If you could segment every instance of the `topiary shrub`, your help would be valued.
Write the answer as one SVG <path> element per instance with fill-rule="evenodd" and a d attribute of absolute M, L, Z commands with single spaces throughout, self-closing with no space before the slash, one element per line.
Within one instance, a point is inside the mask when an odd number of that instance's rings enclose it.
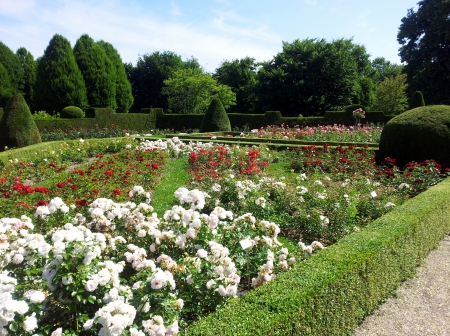
<path fill-rule="evenodd" d="M 230 121 L 222 104 L 219 98 L 213 98 L 202 120 L 200 128 L 200 132 L 206 132 L 227 131 L 231 131 Z"/>
<path fill-rule="evenodd" d="M 442 165 L 443 169 L 450 167 L 450 106 L 446 105 L 434 105 L 421 107 L 409 110 L 391 119 L 384 127 L 381 135 L 379 149 L 377 156 L 377 162 L 383 161 L 387 157 L 395 158 L 399 166 L 404 167 L 408 162 L 413 161 L 420 162 L 426 160 L 432 159 Z"/>
<path fill-rule="evenodd" d="M 60 116 L 62 118 L 75 118 L 73 119 L 83 118 L 84 114 L 82 109 L 78 107 L 74 106 L 67 106 L 61 111 Z"/>
<path fill-rule="evenodd" d="M 15 93 L 10 100 L 0 121 L 0 150 L 4 150 L 6 148 L 13 148 L 24 147 L 33 144 L 40 143 L 41 141 L 40 133 L 32 116 L 28 106 L 21 94 Z"/>
<path fill-rule="evenodd" d="M 413 109 L 419 107 L 425 106 L 425 104 L 422 92 L 420 91 L 415 91 L 412 96 L 410 101 L 409 108 L 409 109 Z"/>

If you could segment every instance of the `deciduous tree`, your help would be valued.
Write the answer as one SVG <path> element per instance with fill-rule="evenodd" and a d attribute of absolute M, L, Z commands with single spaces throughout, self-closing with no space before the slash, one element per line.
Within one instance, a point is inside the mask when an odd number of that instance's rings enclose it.
<path fill-rule="evenodd" d="M 408 102 L 406 90 L 407 89 L 406 76 L 405 74 L 399 74 L 399 75 L 388 77 L 382 82 L 378 85 L 376 95 L 376 101 L 373 109 L 376 110 L 382 111 L 388 114 L 398 114 L 404 112 L 408 106 Z"/>
<path fill-rule="evenodd" d="M 185 68 L 175 71 L 171 78 L 164 81 L 165 85 L 161 92 L 168 97 L 169 108 L 173 113 L 188 114 L 197 114 L 204 113 L 208 107 L 212 99 L 216 97 L 220 99 L 224 107 L 227 108 L 235 104 L 236 96 L 228 86 L 222 84 L 218 84 L 216 80 L 209 74 L 204 72 L 200 69 Z"/>
<path fill-rule="evenodd" d="M 446 0 L 423 0 L 418 2 L 418 10 L 408 9 L 407 16 L 402 19 L 397 38 L 398 41 L 401 45 L 399 52 L 402 62 L 406 62 L 405 71 L 408 77 L 409 89 L 411 93 L 417 90 L 422 91 L 427 98 L 427 103 L 432 104 L 450 104 L 450 5 L 450 1 Z"/>

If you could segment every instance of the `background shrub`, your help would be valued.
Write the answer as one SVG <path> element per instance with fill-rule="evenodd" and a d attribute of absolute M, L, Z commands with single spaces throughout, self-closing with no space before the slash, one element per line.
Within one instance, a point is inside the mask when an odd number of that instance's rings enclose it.
<path fill-rule="evenodd" d="M 388 122 L 383 129 L 380 140 L 379 152 L 376 160 L 381 161 L 388 157 L 397 159 L 397 165 L 402 166 L 411 161 L 419 162 L 431 159 L 435 160 L 445 168 L 450 167 L 450 106 L 446 105 L 436 105 L 432 106 L 424 106 L 407 111 L 395 117 Z"/>
<path fill-rule="evenodd" d="M 419 107 L 425 106 L 425 103 L 422 92 L 420 91 L 415 91 L 412 96 L 410 101 L 409 108 L 409 109 L 413 109 Z"/>
<path fill-rule="evenodd" d="M 231 131 L 231 126 L 230 121 L 221 102 L 219 98 L 213 98 L 203 118 L 200 128 L 200 132 L 206 132 L 227 131 Z"/>
<path fill-rule="evenodd" d="M 83 117 L 84 115 L 83 111 L 81 108 L 74 106 L 67 106 L 61 111 L 60 116 L 62 118 L 71 118 L 78 119 Z"/>
<path fill-rule="evenodd" d="M 0 121 L 0 148 L 2 151 L 5 147 L 14 148 L 23 147 L 41 142 L 40 133 L 32 116 L 28 106 L 21 94 L 15 93 L 10 100 Z"/>

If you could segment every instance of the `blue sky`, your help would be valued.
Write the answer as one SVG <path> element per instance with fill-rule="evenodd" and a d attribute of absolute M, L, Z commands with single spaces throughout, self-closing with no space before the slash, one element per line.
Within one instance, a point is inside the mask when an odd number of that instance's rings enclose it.
<path fill-rule="evenodd" d="M 233 0 L 198 0 L 192 1 L 172 0 L 37 0 L 0 0 L 0 40 L 15 52 L 20 47 L 26 47 L 36 58 L 41 56 L 54 34 L 61 34 L 71 42 L 72 46 L 82 34 L 88 34 L 95 40 L 103 40 L 111 43 L 118 51 L 124 62 L 136 63 L 139 56 L 157 51 L 172 51 L 186 59 L 193 55 L 208 72 L 213 72 L 223 60 L 237 59 L 249 56 L 259 61 L 269 60 L 282 50 L 282 41 L 291 42 L 297 39 L 316 38 L 329 40 L 344 38 L 353 38 L 353 42 L 365 46 L 372 59 L 376 57 L 383 57 L 392 62 L 400 64 L 398 53 L 399 45 L 396 38 L 401 21 L 410 7 L 417 11 L 417 0 L 379 0 L 375 1 L 353 0 L 280 0 L 276 1 L 260 0 L 243 1 Z"/>

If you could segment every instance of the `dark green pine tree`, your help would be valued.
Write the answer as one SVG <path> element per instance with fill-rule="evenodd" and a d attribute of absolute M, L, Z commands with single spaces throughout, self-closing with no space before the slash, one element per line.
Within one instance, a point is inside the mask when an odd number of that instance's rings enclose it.
<path fill-rule="evenodd" d="M 4 107 L 11 97 L 13 93 L 18 91 L 22 91 L 21 82 L 22 84 L 22 76 L 21 65 L 19 57 L 8 47 L 4 43 L 0 42 L 0 62 L 6 71 L 9 80 L 5 80 L 6 75 L 2 75 L 2 82 L 5 86 L 0 87 L 0 95 L 8 95 L 0 102 Z"/>
<path fill-rule="evenodd" d="M 82 74 L 86 85 L 88 105 L 92 107 L 101 107 L 116 108 L 116 85 L 115 81 L 116 73 L 116 69 L 104 50 L 100 45 L 96 44 L 92 38 L 88 35 L 84 33 L 77 41 L 74 47 L 74 51 L 75 59 Z"/>
<path fill-rule="evenodd" d="M 103 49 L 115 68 L 116 103 L 117 107 L 117 112 L 127 112 L 133 103 L 134 99 L 132 93 L 132 89 L 130 81 L 128 79 L 125 69 L 125 67 L 119 54 L 115 48 L 109 43 L 104 41 L 100 41 L 96 43 L 98 43 Z"/>
<path fill-rule="evenodd" d="M 17 54 L 21 62 L 22 80 L 21 86 L 24 98 L 28 103 L 32 111 L 34 109 L 33 102 L 33 89 L 36 79 L 37 63 L 34 59 L 33 55 L 26 49 L 26 48 L 22 47 L 17 50 L 16 54 Z"/>
<path fill-rule="evenodd" d="M 69 41 L 61 35 L 56 34 L 51 40 L 42 57 L 38 59 L 37 74 L 34 89 L 34 106 L 36 110 L 44 110 L 50 113 L 61 111 L 65 106 L 76 106 L 83 108 L 87 106 L 86 89 L 81 72 L 78 67 Z"/>
<path fill-rule="evenodd" d="M 12 95 L 14 91 L 13 86 L 11 82 L 7 71 L 1 62 L 0 64 L 0 107 L 5 107 Z"/>

